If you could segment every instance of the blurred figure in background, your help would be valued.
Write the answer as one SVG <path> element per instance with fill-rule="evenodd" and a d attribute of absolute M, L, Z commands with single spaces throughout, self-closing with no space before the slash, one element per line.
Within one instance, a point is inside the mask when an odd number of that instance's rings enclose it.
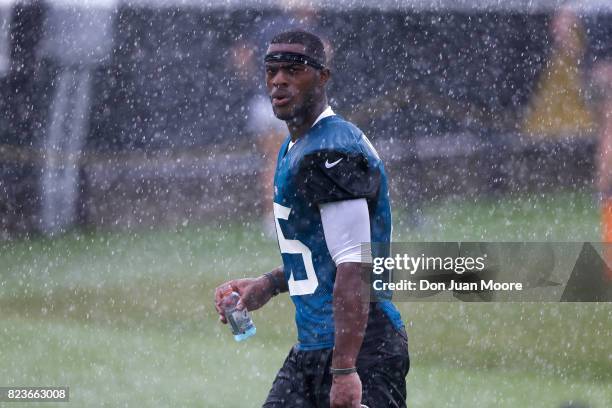
<path fill-rule="evenodd" d="M 612 280 L 612 57 L 606 61 L 598 64 L 593 73 L 593 81 L 600 91 L 601 95 L 599 114 L 600 120 L 600 136 L 597 157 L 597 184 L 598 190 L 601 196 L 602 226 L 602 234 L 603 242 L 608 243 L 608 246 L 604 248 L 607 266 L 606 275 L 609 280 Z"/>
<path fill-rule="evenodd" d="M 523 131 L 534 136 L 575 136 L 593 134 L 597 134 L 596 175 L 596 187 L 600 197 L 602 228 L 602 241 L 612 243 L 612 3 L 608 0 L 580 0 L 566 2 L 551 19 L 552 48 L 551 57 L 537 87 L 523 124 Z M 608 266 L 606 276 L 612 280 L 612 248 L 604 248 L 604 257 Z"/>
<path fill-rule="evenodd" d="M 579 27 L 584 27 L 586 45 L 584 54 L 583 71 L 583 76 L 588 94 L 588 100 L 592 102 L 594 108 L 595 128 L 598 134 L 598 145 L 596 159 L 596 186 L 600 196 L 602 228 L 602 242 L 612 243 L 612 3 L 608 0 L 580 0 L 567 2 L 557 14 L 555 28 L 560 32 L 573 32 Z M 604 248 L 604 258 L 607 264 L 606 275 L 608 279 L 612 279 L 612 244 Z"/>
<path fill-rule="evenodd" d="M 584 0 L 584 1 L 569 2 L 568 6 L 573 9 L 574 21 L 583 20 L 586 28 L 588 45 L 585 61 L 587 66 L 586 76 L 595 106 L 598 135 L 598 146 L 596 158 L 596 185 L 600 196 L 602 227 L 602 241 L 609 244 L 604 249 L 604 259 L 607 265 L 605 273 L 608 280 L 612 280 L 612 3 L 608 0 Z"/>
<path fill-rule="evenodd" d="M 263 195 L 261 199 L 263 219 L 262 224 L 262 230 L 265 236 L 275 238 L 275 225 L 273 217 L 273 180 L 275 171 L 276 155 L 281 144 L 288 132 L 286 124 L 275 116 L 272 110 L 271 104 L 261 80 L 264 74 L 260 67 L 265 55 L 265 45 L 269 44 L 274 35 L 290 29 L 301 29 L 321 35 L 318 11 L 312 3 L 300 0 L 279 2 L 281 11 L 279 15 L 275 13 L 258 21 L 254 31 L 236 43 L 231 51 L 232 63 L 237 70 L 239 78 L 251 88 L 251 95 L 246 109 L 248 113 L 247 126 L 255 138 L 255 144 L 262 160 L 259 175 L 259 181 Z M 327 55 L 331 55 L 328 40 L 323 36 Z"/>
<path fill-rule="evenodd" d="M 586 41 L 585 34 L 585 28 L 570 7 L 564 7 L 551 19 L 550 30 L 552 41 L 550 56 L 545 69 L 540 77 L 523 123 L 523 131 L 534 137 L 573 137 L 585 134 L 592 134 L 595 128 L 595 120 L 593 112 L 588 105 L 585 93 L 583 65 Z"/>

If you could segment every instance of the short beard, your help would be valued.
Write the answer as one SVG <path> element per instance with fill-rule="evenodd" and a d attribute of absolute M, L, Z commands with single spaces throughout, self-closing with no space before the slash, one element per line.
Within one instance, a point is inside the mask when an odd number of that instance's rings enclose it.
<path fill-rule="evenodd" d="M 298 119 L 302 110 L 302 106 L 296 106 L 298 107 L 294 107 L 291 111 L 281 113 L 279 112 L 273 107 L 273 112 L 276 117 L 277 118 L 286 122 L 294 121 Z"/>
<path fill-rule="evenodd" d="M 315 97 L 315 92 L 312 92 L 304 96 L 304 102 L 300 105 L 295 107 L 290 111 L 284 114 L 280 114 L 275 111 L 273 106 L 274 113 L 277 118 L 286 122 L 288 126 L 300 126 L 306 119 L 309 112 L 308 107 L 314 107 L 316 98 Z"/>
<path fill-rule="evenodd" d="M 286 122 L 288 126 L 298 126 L 302 124 L 306 117 L 306 109 L 302 106 L 298 106 L 288 112 L 282 114 L 278 114 L 274 112 L 277 118 Z"/>

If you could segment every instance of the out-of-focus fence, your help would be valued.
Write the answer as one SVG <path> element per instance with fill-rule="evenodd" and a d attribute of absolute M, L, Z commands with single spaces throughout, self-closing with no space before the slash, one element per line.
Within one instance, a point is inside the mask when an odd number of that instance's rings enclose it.
<path fill-rule="evenodd" d="M 255 151 L 249 121 L 249 101 L 261 91 L 262 71 L 259 65 L 245 74 L 234 65 L 233 52 L 236 43 L 249 43 L 258 65 L 265 45 L 253 43 L 261 29 L 289 13 L 278 9 L 119 6 L 108 8 L 77 8 L 30 1 L 0 9 L 4 37 L 0 35 L 0 86 L 0 228 L 6 232 L 41 230 L 55 232 L 74 223 L 120 227 L 201 220 L 220 214 L 243 216 L 256 212 L 262 195 L 253 180 L 262 163 Z M 451 194 L 481 194 L 525 188 L 551 188 L 589 184 L 593 172 L 594 132 L 561 139 L 532 139 L 521 136 L 521 121 L 550 53 L 550 10 L 483 10 L 338 8 L 318 10 L 317 27 L 332 44 L 334 76 L 329 89 L 334 110 L 358 124 L 379 148 L 391 171 L 395 203 L 409 207 L 416 201 Z M 612 15 L 598 15 L 593 27 L 612 27 Z"/>

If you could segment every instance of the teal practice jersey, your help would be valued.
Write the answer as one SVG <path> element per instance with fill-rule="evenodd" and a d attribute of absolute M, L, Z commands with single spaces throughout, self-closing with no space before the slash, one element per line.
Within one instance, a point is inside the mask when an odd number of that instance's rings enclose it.
<path fill-rule="evenodd" d="M 331 348 L 334 344 L 334 328 L 332 303 L 336 269 L 326 243 L 319 208 L 320 204 L 338 201 L 365 198 L 368 204 L 372 243 L 391 243 L 391 215 L 387 180 L 383 164 L 374 148 L 358 127 L 336 115 L 323 118 L 317 123 L 289 149 L 290 136 L 285 140 L 279 152 L 274 182 L 274 212 L 277 234 L 290 296 L 296 308 L 295 318 L 298 334 L 298 347 L 303 350 Z M 380 308 L 395 327 L 399 329 L 403 324 L 399 313 L 389 299 L 372 303 L 372 307 Z M 372 256 L 386 256 L 389 254 L 372 254 Z M 389 246 L 372 245 L 377 248 Z"/>

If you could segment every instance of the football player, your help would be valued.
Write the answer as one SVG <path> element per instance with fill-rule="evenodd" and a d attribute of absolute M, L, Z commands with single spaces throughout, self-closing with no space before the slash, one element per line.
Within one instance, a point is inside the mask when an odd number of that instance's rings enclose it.
<path fill-rule="evenodd" d="M 382 161 L 362 131 L 336 114 L 328 104 L 326 86 L 331 76 L 321 38 L 306 31 L 292 30 L 275 35 L 268 48 L 265 58 L 266 85 L 275 116 L 287 123 L 289 134 L 279 150 L 274 181 L 274 214 L 278 241 L 283 265 L 260 277 L 232 280 L 218 287 L 214 295 L 221 322 L 226 323 L 220 305 L 223 290 L 229 285 L 242 296 L 240 306 L 249 310 L 259 309 L 278 293 L 288 292 L 294 304 L 298 338 L 275 379 L 263 407 L 358 407 L 363 404 L 369 407 L 404 407 L 406 396 L 405 378 L 409 368 L 407 337 L 400 314 L 388 298 L 379 298 L 370 303 L 370 294 L 362 291 L 362 266 L 370 262 L 372 256 L 381 256 L 387 251 L 391 233 L 391 217 L 387 179 Z"/>

